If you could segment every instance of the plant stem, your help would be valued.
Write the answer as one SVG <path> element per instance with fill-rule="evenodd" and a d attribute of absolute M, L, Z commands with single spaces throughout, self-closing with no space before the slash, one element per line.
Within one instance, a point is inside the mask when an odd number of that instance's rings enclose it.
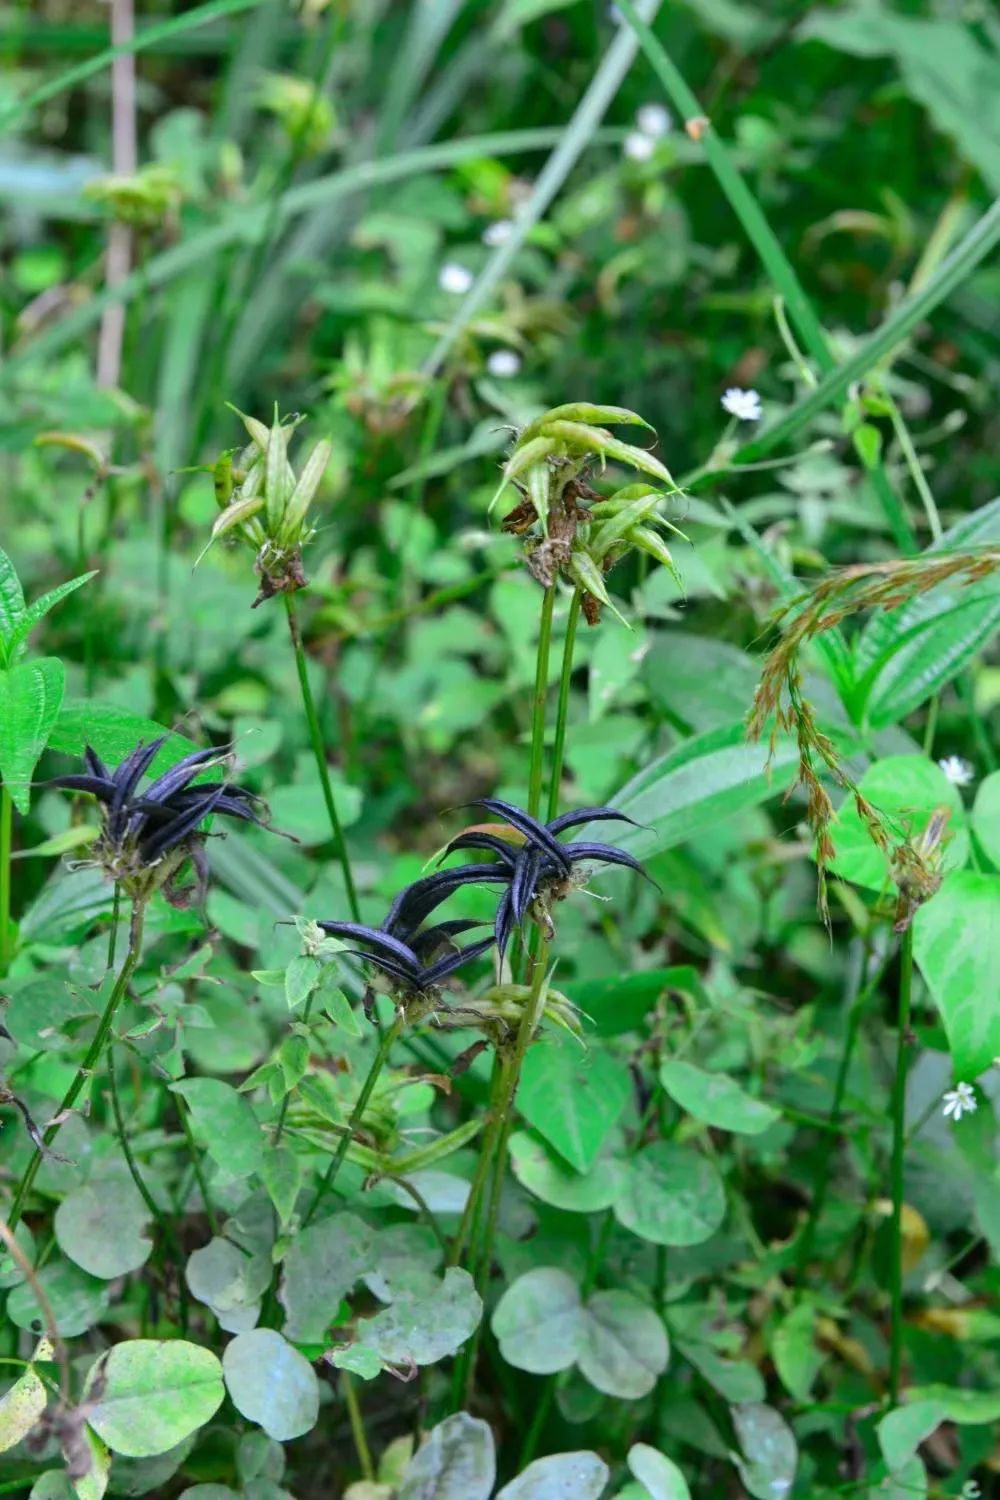
<path fill-rule="evenodd" d="M 200 1153 L 192 1131 L 187 1103 L 182 1099 L 178 1099 L 177 1111 L 188 1147 L 193 1173 L 201 1195 L 206 1216 L 213 1235 L 218 1235 L 220 1226 L 208 1189 L 202 1166 Z"/>
<path fill-rule="evenodd" d="M 548 801 L 547 820 L 551 821 L 558 814 L 566 735 L 569 695 L 572 676 L 576 634 L 581 608 L 581 591 L 576 589 L 573 595 L 567 619 L 562 661 Z"/>
<path fill-rule="evenodd" d="M 131 977 L 140 958 L 145 908 L 143 902 L 133 902 L 127 955 L 87 1052 L 58 1109 L 55 1121 L 48 1126 L 43 1136 L 44 1146 L 48 1147 L 56 1137 L 63 1123 L 105 1052 L 116 1012 L 126 994 Z M 8 1226 L 12 1231 L 20 1221 L 25 1201 L 43 1160 L 43 1151 L 36 1147 L 16 1192 L 8 1218 Z"/>
<path fill-rule="evenodd" d="M 365 1430 L 363 1416 L 353 1380 L 348 1371 L 341 1371 L 341 1383 L 353 1438 L 363 1477 L 367 1482 L 375 1481 L 376 1473 Z"/>
<path fill-rule="evenodd" d="M 348 1121 L 348 1129 L 342 1137 L 321 1182 L 311 1205 L 301 1221 L 303 1229 L 311 1223 L 321 1203 L 332 1187 L 357 1130 L 362 1121 L 365 1110 L 379 1075 L 387 1059 L 392 1046 L 404 1030 L 406 1023 L 405 1013 L 399 1011 L 392 1024 L 380 1038 L 377 1051 Z"/>
<path fill-rule="evenodd" d="M 896 1063 L 892 1097 L 892 1117 L 893 1135 L 891 1169 L 892 1214 L 891 1221 L 889 1395 L 890 1409 L 898 1406 L 902 1357 L 903 1248 L 902 1219 L 904 1184 L 906 1087 L 909 1056 L 913 961 L 912 925 L 904 933 L 901 945 Z"/>
<path fill-rule="evenodd" d="M 475 1243 L 479 1211 L 496 1144 L 500 1123 L 496 1105 L 503 1087 L 504 1061 L 499 1052 L 495 1056 L 487 1109 L 488 1125 L 482 1144 L 476 1170 L 464 1208 L 461 1220 L 448 1257 L 448 1266 L 459 1266 L 467 1242 Z"/>
<path fill-rule="evenodd" d="M 536 672 L 533 701 L 531 748 L 529 774 L 528 812 L 531 817 L 538 817 L 541 805 L 544 755 L 545 715 L 548 681 L 552 623 L 555 595 L 555 585 L 550 585 L 544 592 L 540 621 L 536 661 Z"/>
<path fill-rule="evenodd" d="M 7 972 L 12 951 L 10 928 L 11 891 L 12 813 L 12 803 L 6 783 L 1 783 L 0 788 L 0 976 Z"/>
<path fill-rule="evenodd" d="M 303 705 L 308 724 L 311 744 L 334 840 L 336 844 L 352 918 L 356 922 L 360 922 L 360 913 L 355 885 L 343 831 L 332 788 L 327 760 L 315 704 L 308 678 L 307 666 L 294 594 L 287 592 L 283 595 L 299 681 Z"/>
<path fill-rule="evenodd" d="M 931 536 L 935 543 L 941 540 L 943 531 L 937 506 L 906 423 L 895 400 L 890 399 L 890 420 L 913 483 L 921 499 Z"/>

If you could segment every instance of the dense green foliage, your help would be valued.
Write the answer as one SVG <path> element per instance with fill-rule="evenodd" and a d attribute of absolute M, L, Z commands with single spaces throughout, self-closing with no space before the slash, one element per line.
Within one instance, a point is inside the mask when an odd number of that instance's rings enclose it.
<path fill-rule="evenodd" d="M 0 1296 L 0 1491 L 49 1500 L 135 1495 L 368 1500 L 765 1500 L 988 1495 L 1000 1470 L 1000 1185 L 996 1155 L 1000 1068 L 1000 461 L 997 457 L 1000 25 L 991 6 L 920 0 L 839 4 L 546 0 L 147 0 L 9 5 L 0 34 L 0 335 Z"/>

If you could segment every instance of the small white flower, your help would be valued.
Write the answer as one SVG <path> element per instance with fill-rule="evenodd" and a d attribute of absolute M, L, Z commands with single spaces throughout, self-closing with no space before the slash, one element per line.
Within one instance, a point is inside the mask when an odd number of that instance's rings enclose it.
<path fill-rule="evenodd" d="M 943 1114 L 946 1118 L 951 1117 L 957 1122 L 964 1113 L 974 1113 L 978 1106 L 973 1087 L 965 1082 L 959 1082 L 954 1089 L 945 1093 L 943 1097 Z"/>
<path fill-rule="evenodd" d="M 755 390 L 745 390 L 738 388 L 728 388 L 721 399 L 722 408 L 732 416 L 742 421 L 758 421 L 762 415 L 761 398 Z"/>
<path fill-rule="evenodd" d="M 636 122 L 638 130 L 653 139 L 660 139 L 669 133 L 672 125 L 672 117 L 668 109 L 660 103 L 649 103 L 644 105 L 637 111 Z"/>
<path fill-rule="evenodd" d="M 504 219 L 495 221 L 487 226 L 482 235 L 482 242 L 489 247 L 494 248 L 502 245 L 510 239 L 515 227 L 512 221 Z"/>
<path fill-rule="evenodd" d="M 457 262 L 448 262 L 441 267 L 438 279 L 438 284 L 441 290 L 453 295 L 460 296 L 466 294 L 473 285 L 474 278 L 472 272 L 466 267 Z"/>
<path fill-rule="evenodd" d="M 513 350 L 505 349 L 499 349 L 492 352 L 487 359 L 487 368 L 490 374 L 499 378 L 514 378 L 521 370 L 521 359 Z"/>
<path fill-rule="evenodd" d="M 950 755 L 938 761 L 939 766 L 949 783 L 960 788 L 969 785 L 975 778 L 975 771 L 973 766 L 961 757 L 956 755 Z"/>
<path fill-rule="evenodd" d="M 636 130 L 629 133 L 625 140 L 623 148 L 625 156 L 631 160 L 642 162 L 648 161 L 652 157 L 655 147 L 655 142 L 648 136 Z"/>

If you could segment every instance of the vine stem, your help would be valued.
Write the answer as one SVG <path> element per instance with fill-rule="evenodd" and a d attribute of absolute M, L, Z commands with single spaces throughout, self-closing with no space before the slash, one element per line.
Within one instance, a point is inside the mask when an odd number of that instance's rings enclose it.
<path fill-rule="evenodd" d="M 0 975 L 5 974 L 9 965 L 12 947 L 10 937 L 12 822 L 12 802 L 6 782 L 0 785 Z"/>
<path fill-rule="evenodd" d="M 349 1371 L 343 1370 L 341 1374 L 341 1383 L 356 1451 L 364 1480 L 370 1483 L 376 1479 L 376 1472 L 365 1429 L 363 1416 L 358 1395 Z"/>
<path fill-rule="evenodd" d="M 145 907 L 143 901 L 134 901 L 132 907 L 128 951 L 86 1055 L 61 1102 L 55 1118 L 43 1134 L 44 1147 L 48 1147 L 57 1136 L 65 1119 L 106 1051 L 115 1015 L 127 991 L 129 983 L 141 955 Z M 7 1221 L 12 1232 L 20 1221 L 25 1201 L 43 1160 L 43 1150 L 36 1147 L 16 1192 Z"/>
<path fill-rule="evenodd" d="M 533 699 L 532 732 L 529 774 L 528 812 L 531 817 L 538 817 L 541 805 L 544 756 L 545 718 L 553 614 L 555 597 L 555 585 L 550 585 L 544 592 L 540 621 L 536 661 L 536 673 Z"/>
<path fill-rule="evenodd" d="M 569 697 L 576 637 L 582 599 L 581 591 L 577 588 L 573 594 L 568 615 L 564 642 L 557 708 L 556 723 L 548 801 L 547 820 L 551 821 L 558 814 L 566 735 Z"/>
<path fill-rule="evenodd" d="M 313 1200 L 302 1221 L 303 1230 L 311 1223 L 321 1203 L 332 1187 L 360 1124 L 379 1075 L 387 1059 L 392 1046 L 402 1033 L 406 1024 L 405 1012 L 399 1011 L 389 1029 L 380 1037 L 377 1051 L 348 1121 L 348 1127 L 341 1139 Z"/>
<path fill-rule="evenodd" d="M 906 1086 L 909 1057 L 913 962 L 913 942 L 911 925 L 903 935 L 900 951 L 900 964 L 896 1062 L 892 1096 L 891 1225 L 889 1395 L 890 1410 L 899 1404 L 902 1353 L 903 1253 L 902 1219 L 904 1202 L 905 1129 Z"/>
<path fill-rule="evenodd" d="M 360 913 L 356 889 L 343 831 L 330 780 L 329 769 L 315 704 L 308 678 L 307 667 L 294 593 L 285 592 L 283 596 L 299 681 L 303 705 L 308 724 L 311 744 L 329 819 L 344 879 L 352 921 L 360 922 Z"/>

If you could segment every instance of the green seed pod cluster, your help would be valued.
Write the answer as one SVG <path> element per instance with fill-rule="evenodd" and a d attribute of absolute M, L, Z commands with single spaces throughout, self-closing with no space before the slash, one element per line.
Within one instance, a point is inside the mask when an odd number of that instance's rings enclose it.
<path fill-rule="evenodd" d="M 83 196 L 104 208 L 113 219 L 140 231 L 150 231 L 160 228 L 174 219 L 183 199 L 183 186 L 177 168 L 165 163 L 150 163 L 129 176 L 106 176 L 88 182 L 83 189 Z"/>
<path fill-rule="evenodd" d="M 683 536 L 659 511 L 665 497 L 679 492 L 666 466 L 649 451 L 616 438 L 602 423 L 637 425 L 653 431 L 639 415 L 625 408 L 574 402 L 549 410 L 522 430 L 505 467 L 495 501 L 509 484 L 518 488 L 522 502 L 504 518 L 503 530 L 526 537 L 526 560 L 533 575 L 546 587 L 561 573 L 581 589 L 586 619 L 596 624 L 602 605 L 614 609 L 604 581 L 609 570 L 629 552 L 638 548 L 678 576 L 673 557 L 657 528 L 662 526 Z M 652 477 L 668 488 L 660 490 L 642 482 L 632 483 L 606 497 L 590 487 L 589 478 L 598 464 L 603 469 L 609 459 Z"/>
<path fill-rule="evenodd" d="M 289 441 L 302 419 L 297 417 L 282 419 L 276 409 L 271 427 L 239 412 L 251 442 L 237 454 L 223 453 L 212 470 L 216 499 L 221 512 L 214 523 L 209 543 L 233 531 L 255 550 L 255 567 L 261 583 L 257 604 L 278 593 L 295 591 L 306 585 L 300 551 L 315 533 L 308 520 L 308 513 L 331 458 L 332 444 L 324 438 L 315 444 L 298 475 L 287 458 Z"/>

